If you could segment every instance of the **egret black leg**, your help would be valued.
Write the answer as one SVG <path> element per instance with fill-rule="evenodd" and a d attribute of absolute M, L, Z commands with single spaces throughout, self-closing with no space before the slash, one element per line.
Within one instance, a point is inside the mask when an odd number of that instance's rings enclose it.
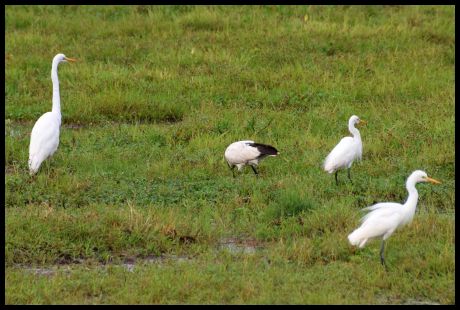
<path fill-rule="evenodd" d="M 257 177 L 259 175 L 255 167 L 251 165 L 252 170 L 253 170 Z"/>
<path fill-rule="evenodd" d="M 338 171 L 335 172 L 335 177 L 336 185 L 338 185 L 338 177 L 337 179 L 338 175 Z"/>
<path fill-rule="evenodd" d="M 34 182 L 35 181 L 37 177 L 37 173 L 30 175 L 29 173 L 30 179 L 29 177 L 29 182 Z"/>
<path fill-rule="evenodd" d="M 351 176 L 350 177 L 350 172 L 351 168 L 348 168 L 347 171 L 348 177 L 351 183 L 352 183 Z"/>
<path fill-rule="evenodd" d="M 48 158 L 45 160 L 45 164 L 47 172 L 47 175 L 49 178 L 50 174 L 50 159 Z"/>
<path fill-rule="evenodd" d="M 235 174 L 234 170 L 235 166 L 233 166 L 229 165 L 229 167 L 232 172 L 233 178 L 235 178 Z"/>
<path fill-rule="evenodd" d="M 386 270 L 387 268 L 387 267 L 385 263 L 384 256 L 384 251 L 385 241 L 382 239 L 381 247 L 380 252 L 380 257 L 381 263 L 385 268 Z"/>

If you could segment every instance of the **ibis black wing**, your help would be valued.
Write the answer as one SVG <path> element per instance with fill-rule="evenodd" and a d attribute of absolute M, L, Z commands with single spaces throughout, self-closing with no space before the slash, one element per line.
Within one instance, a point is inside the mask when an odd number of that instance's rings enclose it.
<path fill-rule="evenodd" d="M 278 155 L 278 152 L 276 148 L 272 146 L 264 144 L 256 143 L 248 143 L 249 146 L 256 148 L 261 154 L 261 156 L 270 156 L 268 155 L 274 156 Z"/>

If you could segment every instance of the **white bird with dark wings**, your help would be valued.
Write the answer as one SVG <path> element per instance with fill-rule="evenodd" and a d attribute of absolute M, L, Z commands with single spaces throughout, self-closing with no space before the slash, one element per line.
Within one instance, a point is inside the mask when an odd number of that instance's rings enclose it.
<path fill-rule="evenodd" d="M 229 145 L 226 150 L 224 156 L 234 176 L 235 176 L 233 168 L 236 166 L 239 172 L 245 165 L 250 165 L 256 175 L 258 175 L 257 168 L 259 162 L 263 159 L 268 156 L 277 156 L 279 153 L 275 147 L 268 145 L 259 143 L 249 140 L 244 140 L 235 142 Z"/>

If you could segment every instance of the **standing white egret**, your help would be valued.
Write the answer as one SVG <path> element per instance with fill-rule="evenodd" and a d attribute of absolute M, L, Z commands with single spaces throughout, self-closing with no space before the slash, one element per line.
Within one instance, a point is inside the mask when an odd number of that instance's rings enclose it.
<path fill-rule="evenodd" d="M 37 120 L 32 130 L 29 151 L 29 158 L 28 163 L 31 176 L 37 172 L 42 162 L 53 154 L 57 149 L 59 143 L 59 139 L 61 120 L 60 97 L 59 91 L 58 66 L 60 62 L 73 62 L 77 60 L 68 58 L 63 54 L 57 54 L 53 59 L 52 64 L 51 77 L 53 86 L 52 111 L 44 114 Z"/>
<path fill-rule="evenodd" d="M 378 237 L 382 237 L 380 253 L 380 257 L 382 265 L 386 266 L 384 259 L 384 250 L 385 240 L 389 238 L 397 228 L 404 226 L 412 221 L 416 208 L 418 200 L 418 193 L 415 186 L 417 182 L 429 182 L 435 184 L 440 184 L 440 181 L 428 177 L 424 171 L 416 170 L 407 178 L 406 187 L 409 194 L 405 204 L 390 202 L 379 203 L 362 209 L 371 211 L 361 219 L 361 226 L 348 235 L 348 239 L 351 244 L 360 248 L 364 246 L 369 239 Z"/>
<path fill-rule="evenodd" d="M 351 182 L 350 170 L 354 160 L 362 158 L 362 143 L 360 133 L 355 127 L 355 124 L 366 124 L 366 122 L 355 115 L 354 115 L 349 118 L 348 125 L 349 130 L 353 137 L 346 137 L 342 138 L 340 142 L 333 149 L 326 158 L 324 162 L 324 170 L 330 173 L 335 173 L 335 177 L 336 183 L 338 186 L 338 180 L 337 178 L 338 170 L 347 168 L 348 172 L 348 177 Z"/>
<path fill-rule="evenodd" d="M 250 165 L 255 174 L 258 175 L 256 168 L 260 160 L 261 160 L 268 156 L 276 156 L 280 153 L 272 146 L 264 144 L 256 143 L 250 140 L 244 140 L 235 142 L 229 145 L 226 150 L 224 156 L 235 178 L 234 169 L 235 165 L 239 171 L 246 165 Z"/>

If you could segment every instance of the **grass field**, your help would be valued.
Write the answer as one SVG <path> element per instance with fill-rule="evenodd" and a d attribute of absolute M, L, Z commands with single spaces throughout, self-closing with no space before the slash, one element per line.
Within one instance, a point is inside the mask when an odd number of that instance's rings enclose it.
<path fill-rule="evenodd" d="M 107 303 L 226 304 L 354 304 L 455 303 L 455 216 L 454 126 L 455 8 L 451 6 L 15 6 L 5 6 L 5 60 L 5 295 L 7 304 L 103 304 Z M 413 223 L 389 238 L 385 253 L 389 271 L 385 272 L 379 261 L 380 242 L 375 240 L 359 251 L 348 244 L 347 235 L 358 226 L 362 208 L 380 201 L 406 201 L 405 180 L 416 169 L 425 170 L 430 176 L 442 181 L 442 185 L 418 184 L 419 201 Z M 35 179 L 28 175 L 27 163 L 30 132 L 39 115 L 51 110 L 52 85 L 50 75 L 52 57 L 61 52 L 80 61 L 59 66 L 63 121 L 59 148 L 52 158 L 44 163 Z M 336 187 L 334 177 L 321 170 L 322 160 L 347 131 L 347 121 L 354 113 L 369 123 L 360 129 L 363 141 L 363 160 L 353 165 L 351 184 L 343 171 Z M 261 162 L 257 179 L 248 166 L 234 179 L 222 156 L 231 141 L 250 139 L 277 147 L 281 155 Z"/>

